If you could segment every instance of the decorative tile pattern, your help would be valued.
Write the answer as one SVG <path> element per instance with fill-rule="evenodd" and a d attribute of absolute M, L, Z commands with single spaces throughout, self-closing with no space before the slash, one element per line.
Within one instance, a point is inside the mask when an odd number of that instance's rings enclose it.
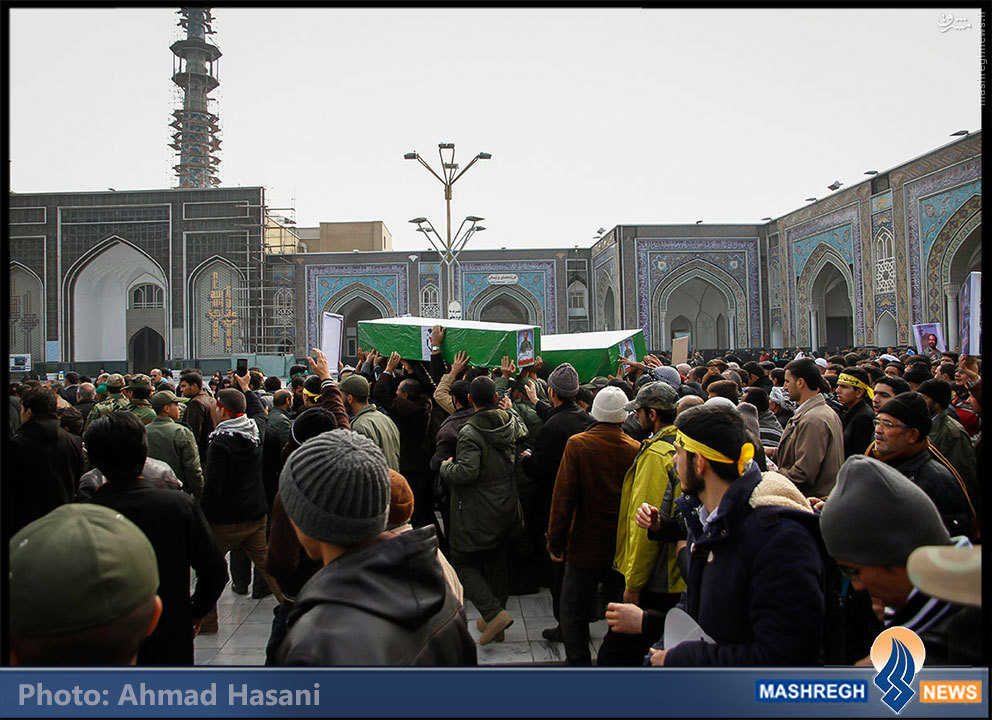
<path fill-rule="evenodd" d="M 790 264 L 788 276 L 791 325 L 795 330 L 793 343 L 804 342 L 809 339 L 809 310 L 808 295 L 814 278 L 808 278 L 808 285 L 804 285 L 803 270 L 815 254 L 822 254 L 823 249 L 831 248 L 840 254 L 849 265 L 853 265 L 853 277 L 849 280 L 855 316 L 854 329 L 854 343 L 859 344 L 864 342 L 865 327 L 862 270 L 862 245 L 859 205 L 851 205 L 786 229 L 786 245 L 794 251 L 787 253 Z M 803 289 L 805 302 L 797 302 L 797 286 Z"/>
<path fill-rule="evenodd" d="M 926 293 L 922 285 L 924 281 L 921 270 L 925 262 L 924 247 L 924 218 L 926 218 L 926 230 L 931 233 L 934 224 L 946 222 L 946 218 L 942 221 L 935 219 L 939 214 L 944 200 L 937 200 L 943 191 L 977 183 L 980 193 L 981 159 L 976 158 L 908 183 L 903 187 L 906 199 L 907 229 L 910 269 L 910 296 L 912 303 L 911 311 L 912 324 L 923 322 L 923 297 Z M 933 207 L 929 216 L 924 207 L 927 203 Z"/>
<path fill-rule="evenodd" d="M 781 308 L 782 294 L 782 277 L 780 256 L 778 244 L 769 248 L 768 257 L 768 269 L 769 287 L 768 292 L 769 304 L 769 308 Z"/>
<path fill-rule="evenodd" d="M 682 280 L 689 267 L 704 269 L 714 277 L 721 278 L 735 296 L 737 338 L 731 340 L 734 346 L 760 345 L 760 300 L 758 270 L 758 238 L 725 239 L 637 238 L 635 244 L 638 309 L 638 318 L 643 329 L 647 346 L 651 348 L 659 341 L 651 336 L 652 302 L 657 295 Z"/>
<path fill-rule="evenodd" d="M 880 294 L 876 295 L 876 320 L 885 312 L 890 313 L 894 319 L 897 313 L 896 306 L 896 296 L 893 291 L 888 293 Z"/>
<path fill-rule="evenodd" d="M 892 208 L 892 189 L 871 197 L 871 213 L 873 214 Z"/>
<path fill-rule="evenodd" d="M 935 320 L 941 317 L 941 297 L 943 285 L 950 282 L 950 268 L 956 252 L 975 228 L 982 224 L 982 195 L 973 195 L 958 210 L 941 229 L 931 251 L 926 264 L 927 298 L 927 306 L 929 317 Z"/>
<path fill-rule="evenodd" d="M 616 246 L 611 244 L 592 258 L 592 296 L 595 300 L 594 319 L 594 329 L 599 329 L 603 326 L 605 311 L 604 307 L 607 290 L 613 289 L 615 303 L 619 297 L 619 290 L 617 280 Z"/>
<path fill-rule="evenodd" d="M 538 318 L 544 334 L 554 334 L 556 330 L 556 317 L 557 299 L 555 265 L 555 261 L 529 261 L 525 262 L 462 262 L 454 271 L 454 293 L 461 300 L 464 316 L 469 317 L 473 300 L 490 286 L 488 279 L 490 274 L 512 273 L 518 276 L 517 287 L 523 289 L 537 300 L 538 304 L 536 309 L 544 318 Z"/>
<path fill-rule="evenodd" d="M 401 263 L 377 265 L 314 265 L 306 267 L 307 327 L 308 347 L 317 347 L 318 317 L 326 304 L 334 295 L 354 285 L 364 286 L 388 303 L 387 312 L 392 315 L 401 315 L 408 312 L 408 265 Z"/>

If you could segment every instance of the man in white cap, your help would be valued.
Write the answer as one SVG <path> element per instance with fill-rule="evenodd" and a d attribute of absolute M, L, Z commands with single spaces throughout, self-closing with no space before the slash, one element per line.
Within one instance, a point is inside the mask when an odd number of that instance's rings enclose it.
<path fill-rule="evenodd" d="M 591 665 L 588 618 L 589 608 L 599 583 L 603 581 L 608 601 L 619 601 L 624 589 L 624 577 L 612 568 L 616 545 L 618 519 L 624 476 L 637 454 L 639 444 L 623 432 L 622 425 L 627 418 L 627 397 L 619 387 L 607 386 L 596 395 L 591 412 L 594 422 L 585 431 L 572 436 L 567 442 L 554 487 L 548 533 L 548 550 L 553 562 L 566 562 L 560 602 L 560 624 L 566 652 L 566 662 L 570 665 Z"/>

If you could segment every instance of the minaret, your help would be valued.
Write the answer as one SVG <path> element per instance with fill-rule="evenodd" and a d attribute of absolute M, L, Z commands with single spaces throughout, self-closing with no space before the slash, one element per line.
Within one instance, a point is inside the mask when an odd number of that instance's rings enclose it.
<path fill-rule="evenodd" d="M 220 147 L 218 116 L 208 110 L 208 94 L 220 85 L 218 77 L 220 49 L 205 38 L 214 32 L 211 28 L 212 16 L 208 8 L 182 8 L 178 13 L 182 16 L 178 24 L 186 30 L 186 38 L 176 42 L 170 47 L 174 55 L 172 80 L 184 91 L 183 107 L 172 112 L 175 119 L 170 125 L 175 129 L 170 147 L 176 150 L 180 162 L 173 167 L 178 177 L 178 188 L 208 188 L 221 184 L 217 173 L 219 159 L 216 154 Z"/>

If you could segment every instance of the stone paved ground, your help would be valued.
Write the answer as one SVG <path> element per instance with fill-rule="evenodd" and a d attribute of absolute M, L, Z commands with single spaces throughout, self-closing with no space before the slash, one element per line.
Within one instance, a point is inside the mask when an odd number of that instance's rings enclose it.
<path fill-rule="evenodd" d="M 259 666 L 264 664 L 264 651 L 270 632 L 275 600 L 272 596 L 259 600 L 233 593 L 229 582 L 218 603 L 219 629 L 218 634 L 198 636 L 195 641 L 195 661 L 197 665 L 226 665 Z M 562 644 L 544 640 L 541 636 L 542 629 L 554 626 L 550 592 L 544 587 L 538 594 L 512 597 L 508 600 L 507 609 L 516 621 L 506 630 L 504 642 L 477 647 L 479 665 L 503 665 L 564 664 L 564 648 Z M 589 625 L 593 660 L 607 628 L 606 621 L 602 619 Z M 479 615 L 472 603 L 468 601 L 466 611 L 470 632 L 477 640 L 480 634 L 474 622 Z"/>

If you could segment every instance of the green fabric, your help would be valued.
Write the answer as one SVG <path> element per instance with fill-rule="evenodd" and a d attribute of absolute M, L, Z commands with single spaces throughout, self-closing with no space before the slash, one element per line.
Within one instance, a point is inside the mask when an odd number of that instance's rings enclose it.
<path fill-rule="evenodd" d="M 441 345 L 441 355 L 446 363 L 452 364 L 457 351 L 464 351 L 470 355 L 469 365 L 475 367 L 499 367 L 503 355 L 513 359 L 519 366 L 521 362 L 517 354 L 517 332 L 525 328 L 533 330 L 534 340 L 534 356 L 540 355 L 540 327 L 508 325 L 503 330 L 497 323 L 474 323 L 461 320 L 457 325 L 441 323 L 445 328 L 445 335 Z M 382 321 L 359 321 L 358 326 L 358 345 L 365 349 L 376 349 L 380 355 L 388 356 L 392 352 L 398 352 L 402 358 L 410 360 L 429 360 L 430 351 L 425 348 L 424 335 L 439 320 L 406 318 L 402 320 L 421 320 L 423 325 Z"/>
<path fill-rule="evenodd" d="M 119 392 L 108 395 L 106 400 L 96 404 L 91 410 L 86 420 L 86 425 L 88 425 L 94 420 L 104 416 L 113 412 L 127 411 L 130 404 L 126 398 Z"/>
<path fill-rule="evenodd" d="M 202 468 L 194 435 L 188 427 L 175 422 L 167 416 L 156 416 L 154 420 L 146 426 L 146 432 L 148 447 L 148 456 L 165 462 L 172 468 L 178 478 L 183 484 L 183 490 L 198 498 L 202 495 L 203 479 Z"/>
<path fill-rule="evenodd" d="M 518 487 L 536 484 L 524 471 L 518 454 L 525 449 L 533 450 L 536 445 L 538 435 L 543 425 L 543 421 L 537 413 L 534 407 L 525 401 L 513 401 L 513 409 L 528 428 L 528 434 L 523 438 L 518 440 L 515 455 L 515 476 Z M 506 392 L 510 382 L 508 378 L 500 377 L 495 380 L 497 394 L 501 396 Z M 536 385 L 540 389 L 540 384 Z"/>
<path fill-rule="evenodd" d="M 620 353 L 619 342 L 598 346 L 590 346 L 595 340 L 586 340 L 583 336 L 600 334 L 598 333 L 575 333 L 555 336 L 559 344 L 564 341 L 571 348 L 551 350 L 546 345 L 542 350 L 541 356 L 546 366 L 552 369 L 566 362 L 571 363 L 578 374 L 580 381 L 584 383 L 591 381 L 593 377 L 615 375 L 618 368 Z M 647 353 L 642 331 L 636 330 L 628 336 L 633 344 L 637 360 L 642 361 Z"/>
<path fill-rule="evenodd" d="M 127 411 L 137 416 L 147 426 L 157 418 L 157 414 L 152 407 L 149 400 L 133 400 L 128 404 Z"/>
<path fill-rule="evenodd" d="M 478 411 L 462 426 L 458 437 L 455 461 L 442 463 L 440 470 L 441 478 L 451 489 L 451 530 L 449 537 L 451 548 L 463 552 L 471 552 L 493 548 L 505 539 L 521 522 L 518 498 L 514 480 L 516 442 L 527 435 L 527 427 L 515 412 L 496 409 Z"/>
<path fill-rule="evenodd" d="M 292 420 L 287 413 L 277 407 L 273 407 L 269 412 L 268 417 L 268 422 L 269 426 L 278 432 L 281 441 L 284 445 L 290 439 L 291 435 Z"/>
<path fill-rule="evenodd" d="M 351 421 L 351 429 L 369 438 L 382 450 L 389 468 L 399 472 L 400 452 L 400 438 L 398 429 L 392 419 L 380 411 L 373 404 L 368 404 L 359 411 Z"/>
<path fill-rule="evenodd" d="M 976 451 L 967 432 L 957 420 L 949 416 L 945 411 L 933 418 L 929 440 L 957 471 L 964 482 L 975 509 L 979 510 L 977 479 Z"/>
<path fill-rule="evenodd" d="M 647 538 L 647 531 L 635 525 L 635 513 L 642 503 L 647 502 L 669 517 L 675 510 L 674 500 L 681 495 L 681 488 L 674 469 L 675 446 L 664 439 L 675 435 L 676 427 L 668 426 L 643 442 L 634 462 L 625 475 L 621 497 L 614 567 L 625 577 L 627 589 L 637 591 L 644 589 L 661 593 L 677 593 L 686 590 L 686 585 L 679 570 L 674 543 L 661 544 Z"/>

